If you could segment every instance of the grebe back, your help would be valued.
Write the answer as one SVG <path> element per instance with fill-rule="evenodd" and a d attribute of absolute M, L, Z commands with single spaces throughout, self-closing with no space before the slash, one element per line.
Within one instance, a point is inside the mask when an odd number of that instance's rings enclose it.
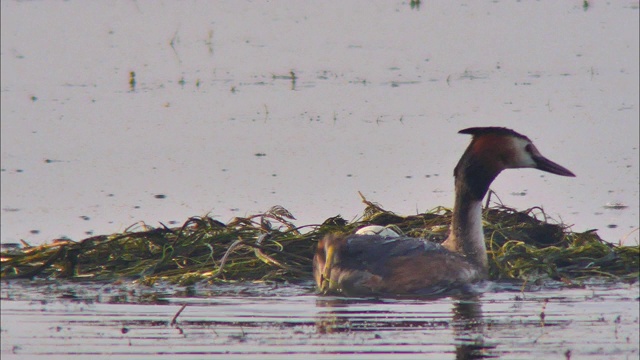
<path fill-rule="evenodd" d="M 482 200 L 492 182 L 502 170 L 512 168 L 534 168 L 562 176 L 575 176 L 572 172 L 542 156 L 529 138 L 510 129 L 498 127 L 475 127 L 462 130 L 458 133 L 473 135 L 472 140 L 454 169 L 455 185 L 455 199 L 449 236 L 441 245 L 422 239 L 399 236 L 395 237 L 376 235 L 343 235 L 329 234 L 319 241 L 313 261 L 314 277 L 319 290 L 323 293 L 343 294 L 349 296 L 394 295 L 436 295 L 464 289 L 470 284 L 485 279 L 488 274 L 488 262 L 482 225 Z"/>

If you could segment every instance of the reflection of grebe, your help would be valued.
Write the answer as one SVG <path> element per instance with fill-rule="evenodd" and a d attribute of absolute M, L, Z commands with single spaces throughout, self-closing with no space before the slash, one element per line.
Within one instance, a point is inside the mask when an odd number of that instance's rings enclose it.
<path fill-rule="evenodd" d="M 480 359 L 497 357 L 493 352 L 496 347 L 491 341 L 485 342 L 486 323 L 483 317 L 482 304 L 475 294 L 474 296 L 453 297 L 451 301 L 411 301 L 403 302 L 333 297 L 318 297 L 316 301 L 317 312 L 315 325 L 317 334 L 347 334 L 353 339 L 358 338 L 358 334 L 368 340 L 374 334 L 379 341 L 367 342 L 367 354 L 402 354 L 406 357 L 424 356 L 427 352 L 444 354 L 442 344 L 451 343 L 455 348 L 456 359 Z M 343 347 L 333 354 L 337 357 L 344 353 L 352 354 L 353 349 Z M 428 339 L 423 338 L 425 333 L 429 333 Z M 344 339 L 344 337 L 334 337 L 334 339 Z"/>
<path fill-rule="evenodd" d="M 460 130 L 461 134 L 471 134 L 473 138 L 454 170 L 456 194 L 449 237 L 441 245 L 417 238 L 401 237 L 389 237 L 378 235 L 327 235 L 319 242 L 314 259 L 314 277 L 321 292 L 356 296 L 377 295 L 435 295 L 462 288 L 469 284 L 487 278 L 488 264 L 482 225 L 482 200 L 492 182 L 502 170 L 512 168 L 533 168 L 564 176 L 575 176 L 572 172 L 542 156 L 528 137 L 509 129 L 497 127 L 479 127 Z"/>

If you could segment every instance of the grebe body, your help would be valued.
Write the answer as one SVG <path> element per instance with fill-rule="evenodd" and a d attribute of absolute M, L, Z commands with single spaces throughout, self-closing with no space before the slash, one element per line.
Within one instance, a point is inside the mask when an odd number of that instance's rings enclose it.
<path fill-rule="evenodd" d="M 474 137 L 454 169 L 455 185 L 455 199 L 449 236 L 441 245 L 423 239 L 398 236 L 363 234 L 346 235 L 329 234 L 319 241 L 313 261 L 314 278 L 321 293 L 352 296 L 419 295 L 437 295 L 466 290 L 469 285 L 486 278 L 488 274 L 488 262 L 482 225 L 482 200 L 492 182 L 502 170 L 512 168 L 534 168 L 563 176 L 575 176 L 572 172 L 542 156 L 528 137 L 509 129 L 497 127 L 479 127 L 460 130 L 461 134 L 469 134 Z"/>

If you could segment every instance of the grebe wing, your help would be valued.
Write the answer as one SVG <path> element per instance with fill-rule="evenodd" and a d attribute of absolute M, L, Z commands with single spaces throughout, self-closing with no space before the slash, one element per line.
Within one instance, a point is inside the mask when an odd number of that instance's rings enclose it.
<path fill-rule="evenodd" d="M 348 266 L 357 269 L 366 269 L 374 273 L 385 275 L 387 268 L 384 264 L 394 257 L 416 256 L 431 252 L 449 252 L 440 245 L 420 238 L 402 237 L 383 237 L 376 235 L 356 235 L 347 238 L 346 245 L 344 249 L 345 255 L 340 259 L 349 263 Z"/>
<path fill-rule="evenodd" d="M 347 237 L 347 245 L 350 251 L 354 253 L 365 253 L 381 251 L 387 252 L 392 251 L 398 255 L 422 249 L 424 251 L 435 251 L 442 247 L 438 244 L 423 239 L 403 236 L 399 237 L 385 237 L 377 235 L 355 235 Z"/>
<path fill-rule="evenodd" d="M 436 295 L 445 293 L 478 277 L 477 270 L 460 255 L 451 252 L 440 245 L 423 239 L 406 237 L 388 238 L 372 235 L 348 237 L 340 255 L 340 267 L 344 270 L 340 280 L 344 294 L 399 294 Z"/>

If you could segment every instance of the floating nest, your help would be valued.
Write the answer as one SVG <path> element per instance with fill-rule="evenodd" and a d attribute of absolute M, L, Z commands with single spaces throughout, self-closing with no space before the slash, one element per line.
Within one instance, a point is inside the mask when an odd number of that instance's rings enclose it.
<path fill-rule="evenodd" d="M 138 224 L 122 233 L 90 237 L 81 241 L 59 240 L 40 246 L 30 246 L 24 242 L 22 247 L 1 250 L 1 278 L 5 280 L 21 278 L 57 278 L 101 281 L 132 280 L 147 284 L 163 281 L 185 285 L 203 281 L 214 282 L 252 281 L 260 280 L 291 281 L 311 279 L 312 259 L 317 241 L 330 232 L 352 233 L 358 228 L 368 225 L 388 226 L 406 235 L 441 242 L 445 239 L 451 219 L 451 210 L 440 207 L 423 214 L 408 216 L 399 216 L 363 198 L 366 208 L 361 218 L 351 223 L 338 216 L 327 219 L 321 224 L 297 227 L 291 221 L 296 219 L 283 207 L 275 206 L 265 213 L 234 219 L 226 224 L 207 216 L 190 218 L 180 227 L 151 227 L 145 224 Z M 521 212 L 502 206 L 496 206 L 484 209 L 484 226 L 490 266 L 490 277 L 494 280 L 520 279 L 529 282 L 550 279 L 563 281 L 568 284 L 578 284 L 583 280 L 596 277 L 622 281 L 637 281 L 639 276 L 640 246 L 616 245 L 603 241 L 594 230 L 580 233 L 571 232 L 565 225 L 549 222 L 542 208 L 534 208 Z"/>

